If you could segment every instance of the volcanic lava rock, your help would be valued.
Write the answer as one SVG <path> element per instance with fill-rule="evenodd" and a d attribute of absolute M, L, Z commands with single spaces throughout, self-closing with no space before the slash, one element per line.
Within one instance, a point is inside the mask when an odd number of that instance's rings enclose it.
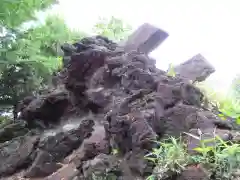
<path fill-rule="evenodd" d="M 30 132 L 24 136 L 20 136 L 4 143 L 0 145 L 0 177 L 10 175 L 22 169 L 27 167 L 33 160 L 35 156 L 35 150 L 40 138 L 38 137 L 40 136 L 35 135 L 31 132 Z"/>
<path fill-rule="evenodd" d="M 59 90 L 57 89 L 52 92 L 48 94 L 41 95 L 38 97 L 34 99 L 25 106 L 25 108 L 22 108 L 20 119 L 23 119 L 27 121 L 29 126 L 32 127 L 36 126 L 37 121 L 42 121 L 44 126 L 46 126 L 50 124 L 56 124 L 64 113 L 65 110 L 68 106 L 69 102 L 68 93 L 65 91 Z"/>
<path fill-rule="evenodd" d="M 232 132 L 233 127 L 230 121 L 221 122 L 218 117 L 203 107 L 204 95 L 200 90 L 180 76 L 172 77 L 165 72 L 156 68 L 155 61 L 139 51 L 125 51 L 115 43 L 102 36 L 85 37 L 74 44 L 64 44 L 62 48 L 64 52 L 64 68 L 57 74 L 60 80 L 53 90 L 21 102 L 19 110 L 21 114 L 20 118 L 28 123 L 27 129 L 31 131 L 36 128 L 36 123 L 42 123 L 44 128 L 39 129 L 40 135 L 32 136 L 26 135 L 18 137 L 17 128 L 11 128 L 17 133 L 13 135 L 5 130 L 0 131 L 4 136 L 0 149 L 4 153 L 0 158 L 0 174 L 10 175 L 22 168 L 24 177 L 59 178 L 69 177 L 63 173 L 68 171 L 72 178 L 86 179 L 94 172 L 101 171 L 105 168 L 119 179 L 138 177 L 142 180 L 152 173 L 155 166 L 143 157 L 156 146 L 155 141 L 171 136 L 178 137 L 186 132 L 192 132 L 197 129 L 203 132 L 209 132 L 215 129 L 219 132 Z M 189 145 L 190 149 L 197 146 L 199 142 L 191 141 Z M 62 124 L 75 128 L 66 130 Z M 78 123 L 71 124 L 71 119 L 77 119 Z M 117 164 L 111 164 L 112 160 L 117 157 Z M 55 132 L 51 135 L 46 135 L 48 130 Z M 190 140 L 185 135 L 183 140 Z M 118 155 L 112 154 L 116 150 Z M 25 129 L 24 126 L 18 129 Z M 92 114 L 91 119 L 88 114 Z M 14 125 L 7 126 L 14 127 Z"/>
<path fill-rule="evenodd" d="M 85 138 L 88 138 L 93 130 L 94 123 L 92 120 L 84 119 L 81 123 L 79 127 L 66 132 L 61 132 L 53 136 L 49 136 L 45 138 L 39 142 L 37 152 L 37 156 L 31 167 L 28 170 L 25 175 L 25 177 L 29 178 L 36 177 L 44 177 L 51 174 L 61 167 L 62 166 L 59 166 L 58 162 L 60 162 L 75 149 L 79 147 Z"/>
<path fill-rule="evenodd" d="M 215 68 L 200 54 L 197 54 L 187 61 L 175 67 L 174 70 L 176 74 L 184 79 L 188 80 L 192 80 L 194 82 L 201 82 L 203 81 L 213 73 L 215 72 Z"/>
<path fill-rule="evenodd" d="M 16 137 L 25 135 L 25 134 L 29 132 L 29 129 L 25 126 L 27 125 L 25 121 L 19 121 L 15 123 L 12 123 L 1 128 L 0 129 L 0 143 L 5 143 L 3 142 L 9 141 Z"/>

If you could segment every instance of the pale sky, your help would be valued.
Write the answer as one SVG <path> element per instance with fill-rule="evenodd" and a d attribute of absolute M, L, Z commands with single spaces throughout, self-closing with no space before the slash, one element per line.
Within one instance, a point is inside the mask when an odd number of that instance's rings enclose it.
<path fill-rule="evenodd" d="M 150 55 L 157 59 L 157 66 L 161 69 L 166 70 L 169 63 L 178 64 L 188 59 L 198 53 L 200 53 L 210 61 L 215 67 L 217 71 L 209 79 L 210 82 L 214 81 L 215 86 L 220 89 L 226 89 L 234 75 L 240 72 L 239 68 L 240 60 L 240 0 L 149 0 L 145 1 L 125 0 L 118 1 L 114 0 L 89 0 L 85 1 L 77 0 L 59 0 L 61 4 L 53 9 L 63 16 L 70 27 L 85 31 L 89 31 L 100 17 L 107 17 L 114 16 L 122 19 L 134 28 L 146 22 L 150 23 L 168 32 L 170 36 Z"/>

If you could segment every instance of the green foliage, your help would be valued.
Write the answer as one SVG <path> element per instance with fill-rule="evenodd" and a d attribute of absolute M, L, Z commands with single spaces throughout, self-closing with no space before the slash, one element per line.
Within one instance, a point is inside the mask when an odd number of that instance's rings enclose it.
<path fill-rule="evenodd" d="M 35 46 L 31 44 L 31 48 L 26 48 L 27 44 L 32 43 L 25 37 L 29 32 L 21 32 L 20 26 L 29 21 L 34 19 L 36 11 L 41 11 L 45 9 L 54 3 L 55 3 L 55 0 L 43 0 L 39 1 L 31 0 L 11 0 L 2 0 L 0 8 L 0 85 L 1 83 L 0 92 L 0 105 L 9 106 L 14 106 L 16 109 L 16 104 L 18 100 L 22 98 L 22 96 L 33 92 L 31 91 L 36 90 L 36 86 L 41 80 L 38 75 L 44 72 L 46 77 L 48 74 L 46 68 L 42 64 L 37 58 L 38 57 L 34 51 Z M 15 116 L 16 118 L 16 111 Z"/>
<path fill-rule="evenodd" d="M 35 15 L 36 11 L 40 11 L 45 9 L 49 7 L 51 5 L 57 2 L 55 1 L 57 0 L 1 0 L 0 13 L 0 24 L 5 27 L 10 28 L 14 28 L 19 27 L 23 23 L 33 19 L 35 19 Z"/>
<path fill-rule="evenodd" d="M 16 41 L 16 50 L 12 53 L 18 56 L 14 58 L 20 60 L 41 62 L 48 70 L 51 74 L 54 70 L 55 71 L 61 67 L 62 60 L 59 58 L 62 54 L 60 47 L 60 45 L 66 42 L 71 42 L 83 37 L 86 34 L 75 31 L 70 30 L 63 19 L 57 16 L 49 16 L 44 24 L 28 30 L 24 35 L 24 36 Z"/>
<path fill-rule="evenodd" d="M 191 159 L 195 159 L 199 160 L 196 162 L 203 164 L 206 168 L 209 171 L 213 174 L 215 174 L 215 178 L 218 179 L 225 179 L 227 180 L 234 179 L 234 173 L 236 173 L 240 168 L 240 144 L 236 144 L 231 142 L 225 142 L 218 136 L 214 134 L 214 137 L 209 139 L 202 139 L 201 134 L 198 138 L 194 135 L 188 134 L 191 136 L 196 138 L 201 141 L 200 142 L 200 146 L 194 149 L 196 151 L 200 154 L 195 156 Z M 214 144 L 211 146 L 207 146 L 208 143 Z"/>
<path fill-rule="evenodd" d="M 172 65 L 170 62 L 169 67 L 167 71 L 167 74 L 170 76 L 175 77 L 176 76 L 176 72 L 175 74 L 173 63 Z"/>
<path fill-rule="evenodd" d="M 29 94 L 34 92 L 39 85 L 41 84 L 43 77 L 41 77 L 41 72 L 36 71 L 39 69 L 35 68 L 35 69 L 31 67 L 34 63 L 30 63 L 20 62 L 21 63 L 12 64 L 8 64 L 4 66 L 2 73 L 1 71 L 0 85 L 1 83 L 0 92 L 0 104 L 3 105 L 16 105 L 16 104 L 20 99 Z"/>
<path fill-rule="evenodd" d="M 188 163 L 188 155 L 185 149 L 185 145 L 180 141 L 172 137 L 168 140 L 166 140 L 161 142 L 157 142 L 160 146 L 159 148 L 155 148 L 152 152 L 146 155 L 146 159 L 150 160 L 156 164 L 156 170 L 152 176 L 148 177 L 148 179 L 152 179 L 152 178 L 156 177 L 160 179 L 162 178 L 166 178 L 169 173 L 180 173 Z"/>
<path fill-rule="evenodd" d="M 5 124 L 6 124 L 10 121 L 12 120 L 7 116 L 4 116 L 0 115 L 0 128 Z"/>
<path fill-rule="evenodd" d="M 1 85 L 0 90 L 0 105 L 16 105 L 18 101 L 27 95 L 32 94 L 37 91 L 44 84 L 48 83 L 51 77 L 51 74 L 62 66 L 61 52 L 60 45 L 66 42 L 71 42 L 83 37 L 83 33 L 70 30 L 65 23 L 64 20 L 56 16 L 49 16 L 45 23 L 33 28 L 27 30 L 27 31 L 18 33 L 9 31 L 2 37 L 0 45 L 1 45 L 0 52 L 0 81 Z"/>
<path fill-rule="evenodd" d="M 217 179 L 229 180 L 234 179 L 234 174 L 236 174 L 240 168 L 240 144 L 236 144 L 231 142 L 224 142 L 219 136 L 215 135 L 213 137 L 215 138 L 205 139 L 202 138 L 202 134 L 201 131 L 199 136 L 196 136 L 189 133 L 184 133 L 186 134 L 198 140 L 199 140 L 200 144 L 198 148 L 192 149 L 199 153 L 193 155 L 187 154 L 186 146 L 183 142 L 172 137 L 168 140 L 158 142 L 160 146 L 152 150 L 152 152 L 146 155 L 146 158 L 156 164 L 156 167 L 152 175 L 147 178 L 147 180 L 153 180 L 157 179 L 166 178 L 172 175 L 172 173 L 179 173 L 183 170 L 188 166 L 194 164 L 199 164 L 203 166 L 207 170 Z M 211 143 L 211 146 L 208 144 Z"/>
<path fill-rule="evenodd" d="M 117 18 L 113 17 L 111 17 L 110 20 L 109 20 L 105 18 L 101 18 L 99 21 L 94 27 L 93 31 L 99 35 L 105 36 L 112 40 L 117 41 L 123 40 L 125 38 L 129 35 L 131 28 L 131 26 L 127 24 L 126 24 L 121 20 Z"/>

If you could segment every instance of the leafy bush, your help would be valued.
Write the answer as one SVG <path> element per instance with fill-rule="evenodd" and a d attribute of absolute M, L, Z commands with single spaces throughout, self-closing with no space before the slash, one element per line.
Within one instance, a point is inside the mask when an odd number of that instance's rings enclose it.
<path fill-rule="evenodd" d="M 10 122 L 11 120 L 12 119 L 7 116 L 5 116 L 1 115 L 0 118 L 0 127 L 4 126 L 4 124 L 6 124 Z"/>

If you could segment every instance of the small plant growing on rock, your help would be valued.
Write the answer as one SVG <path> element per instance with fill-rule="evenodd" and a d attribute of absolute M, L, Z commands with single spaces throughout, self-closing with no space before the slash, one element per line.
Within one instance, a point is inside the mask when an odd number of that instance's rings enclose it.
<path fill-rule="evenodd" d="M 201 167 L 209 172 L 205 173 L 210 176 L 211 179 L 220 180 L 235 180 L 236 176 L 240 177 L 239 173 L 240 165 L 240 144 L 236 144 L 231 142 L 226 142 L 222 140 L 219 136 L 214 133 L 213 138 L 203 139 L 202 133 L 199 129 L 199 136 L 194 135 L 189 133 L 185 133 L 188 135 L 199 140 L 200 146 L 192 149 L 199 153 L 197 154 L 191 155 L 187 153 L 186 147 L 184 143 L 180 140 L 176 139 L 172 137 L 170 139 L 157 143 L 160 145 L 159 148 L 155 148 L 152 152 L 146 155 L 146 159 L 150 160 L 156 164 L 156 168 L 154 170 L 152 175 L 147 178 L 147 180 L 163 179 L 171 176 L 175 174 L 179 174 L 185 169 L 192 164 L 198 165 L 196 167 Z"/>
<path fill-rule="evenodd" d="M 170 63 L 167 71 L 167 75 L 174 77 L 176 76 L 176 75 L 173 64 L 171 63 Z"/>
<path fill-rule="evenodd" d="M 199 155 L 192 156 L 191 158 L 192 160 L 196 160 L 196 163 L 200 163 L 204 165 L 211 173 L 214 179 L 224 179 L 229 180 L 234 179 L 234 177 L 237 172 L 240 168 L 240 144 L 235 144 L 231 142 L 226 142 L 222 140 L 219 136 L 215 135 L 214 134 L 214 138 L 206 139 L 201 139 L 201 136 L 196 138 L 200 139 L 200 146 L 194 149 L 195 151 L 199 152 Z M 206 143 L 210 143 L 208 142 L 212 142 L 213 146 L 206 146 Z"/>
<path fill-rule="evenodd" d="M 152 180 L 156 177 L 160 179 L 163 178 L 167 177 L 174 173 L 180 173 L 185 167 L 188 163 L 189 157 L 185 149 L 185 147 L 181 140 L 176 139 L 173 137 L 169 137 L 171 138 L 162 142 L 158 142 L 160 146 L 160 147 L 155 149 L 150 153 L 146 155 L 146 159 L 153 161 L 156 165 L 153 175 L 148 177 L 148 180 Z"/>

